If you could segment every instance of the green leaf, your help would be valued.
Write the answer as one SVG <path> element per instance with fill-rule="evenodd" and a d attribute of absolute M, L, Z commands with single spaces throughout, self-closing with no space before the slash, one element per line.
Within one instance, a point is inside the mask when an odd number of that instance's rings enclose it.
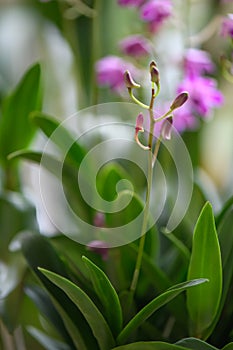
<path fill-rule="evenodd" d="M 88 257 L 83 256 L 82 258 L 86 265 L 89 271 L 91 280 L 95 290 L 104 308 L 104 314 L 106 315 L 106 319 L 114 335 L 117 336 L 122 328 L 122 312 L 120 302 L 117 294 L 115 290 L 110 281 L 106 275 L 100 268 L 87 258 Z"/>
<path fill-rule="evenodd" d="M 43 131 L 46 136 L 62 150 L 66 153 L 66 159 L 70 160 L 75 166 L 80 165 L 86 153 L 83 147 L 77 143 L 75 139 L 68 130 L 66 130 L 62 123 L 47 115 L 43 113 L 35 111 L 31 116 L 34 123 L 36 125 Z"/>
<path fill-rule="evenodd" d="M 233 196 L 231 197 L 227 200 L 225 204 L 218 215 L 217 214 L 216 221 L 216 226 L 218 227 L 220 224 L 222 220 L 227 212 L 233 205 Z"/>
<path fill-rule="evenodd" d="M 65 340 L 69 342 L 69 340 L 70 340 L 61 318 L 48 295 L 45 290 L 38 286 L 26 286 L 25 291 L 28 296 L 35 304 L 38 309 L 55 327 L 58 332 L 63 338 Z"/>
<path fill-rule="evenodd" d="M 217 348 L 207 343 L 202 340 L 194 338 L 190 337 L 192 338 L 186 338 L 179 341 L 176 344 L 185 348 L 196 350 L 218 350 Z"/>
<path fill-rule="evenodd" d="M 67 279 L 59 275 L 47 270 L 39 268 L 39 270 L 53 283 L 64 291 L 66 294 L 74 303 L 80 310 L 90 326 L 96 338 L 101 350 L 107 350 L 114 345 L 114 340 L 111 332 L 107 323 L 104 318 L 90 298 L 77 286 L 73 283 Z"/>
<path fill-rule="evenodd" d="M 190 279 L 203 277 L 209 279 L 209 284 L 203 285 L 196 289 L 188 290 L 187 295 L 187 306 L 193 325 L 193 332 L 196 337 L 202 337 L 204 332 L 211 324 L 214 320 L 220 304 L 222 289 L 222 269 L 220 249 L 219 243 L 214 221 L 214 217 L 211 205 L 208 201 L 201 212 L 194 230 L 192 251 L 189 268 L 188 277 Z"/>
<path fill-rule="evenodd" d="M 173 299 L 183 291 L 190 288 L 206 282 L 207 282 L 207 279 L 194 279 L 196 280 L 191 280 L 174 286 L 170 288 L 162 294 L 154 299 L 135 315 L 123 329 L 117 338 L 117 342 L 120 344 L 124 343 L 128 338 L 131 333 L 135 330 L 146 320 L 157 310 L 166 304 Z"/>
<path fill-rule="evenodd" d="M 32 111 L 40 109 L 41 105 L 40 80 L 40 67 L 38 63 L 28 70 L 20 82 L 11 95 L 6 98 L 3 104 L 2 116 L 0 120 L 0 157 L 4 163 L 8 154 L 25 147 L 28 145 L 34 135 L 35 129 L 29 119 L 29 115 Z"/>
<path fill-rule="evenodd" d="M 228 344 L 221 350 L 233 350 L 233 342 L 232 342 Z"/>
<path fill-rule="evenodd" d="M 188 350 L 188 348 L 185 348 L 175 344 L 171 344 L 163 342 L 158 342 L 154 341 L 156 342 L 138 342 L 125 345 L 113 348 L 112 350 Z"/>
<path fill-rule="evenodd" d="M 28 233 L 28 235 L 24 237 L 21 243 L 23 253 L 29 265 L 43 284 L 49 293 L 51 298 L 63 321 L 73 341 L 80 350 L 94 349 L 98 349 L 96 341 L 90 328 L 82 314 L 72 301 L 67 296 L 61 289 L 57 287 L 51 282 L 38 270 L 38 266 L 54 271 L 68 278 L 65 265 L 47 238 L 35 233 Z"/>
<path fill-rule="evenodd" d="M 211 325 L 206 332 L 206 336 L 212 335 L 211 339 L 218 341 L 218 339 L 223 339 L 227 337 L 227 334 L 230 330 L 231 319 L 232 315 L 229 311 L 229 304 L 225 300 L 231 300 L 231 293 L 232 295 L 231 285 L 233 274 L 233 266 L 232 262 L 233 250 L 233 209 L 229 209 L 222 218 L 218 228 L 219 234 L 219 241 L 221 249 L 222 260 L 223 274 L 223 282 L 222 295 L 220 305 L 214 321 Z M 220 324 L 229 325 L 228 327 L 223 326 L 218 328 L 217 332 L 212 333 L 218 321 Z M 225 307 L 229 312 L 222 312 Z"/>

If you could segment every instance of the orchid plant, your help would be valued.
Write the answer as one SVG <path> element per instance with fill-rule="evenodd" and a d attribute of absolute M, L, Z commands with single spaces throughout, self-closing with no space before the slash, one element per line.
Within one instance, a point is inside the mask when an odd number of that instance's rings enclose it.
<path fill-rule="evenodd" d="M 196 177 L 201 162 L 195 157 L 199 150 L 199 136 L 203 120 L 210 120 L 216 109 L 223 112 L 226 105 L 225 97 L 216 78 L 232 82 L 232 46 L 220 55 L 218 63 L 205 48 L 205 41 L 217 32 L 219 40 L 232 44 L 232 14 L 216 15 L 218 19 L 206 24 L 205 31 L 189 37 L 180 56 L 167 65 L 155 43 L 157 37 L 170 32 L 169 25 L 179 28 L 179 2 L 168 0 L 110 0 L 115 12 L 122 18 L 122 29 L 132 22 L 131 32 L 121 37 L 107 51 L 108 35 L 104 24 L 111 12 L 109 0 L 99 1 L 41 0 L 34 3 L 34 11 L 56 26 L 72 50 L 77 73 L 80 112 L 61 121 L 46 113 L 41 78 L 45 77 L 43 67 L 38 63 L 29 68 L 13 91 L 1 100 L 0 135 L 1 184 L 0 205 L 0 350 L 131 350 L 206 350 L 233 350 L 232 309 L 233 267 L 232 263 L 233 241 L 233 198 L 228 187 L 227 201 L 222 197 L 220 208 L 216 210 L 213 192 Z M 39 191 L 46 211 L 54 227 L 54 233 L 49 237 L 41 228 L 38 208 L 28 200 L 23 183 L 31 168 L 24 168 L 25 162 L 36 165 L 40 176 Z M 42 149 L 38 148 L 35 136 L 40 133 L 44 136 Z M 232 1 L 224 0 L 217 5 L 222 9 L 228 8 Z M 97 47 L 98 32 L 106 40 Z M 194 3 L 187 1 L 190 12 Z M 167 83 L 166 70 L 171 76 Z"/>

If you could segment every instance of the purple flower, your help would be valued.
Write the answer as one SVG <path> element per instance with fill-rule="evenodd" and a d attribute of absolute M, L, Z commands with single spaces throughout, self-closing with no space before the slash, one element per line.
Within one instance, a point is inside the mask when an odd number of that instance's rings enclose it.
<path fill-rule="evenodd" d="M 152 32 L 155 32 L 160 29 L 160 28 L 164 21 L 165 20 L 171 15 L 172 9 L 172 5 L 170 0 L 150 0 L 150 1 L 144 4 L 141 8 L 140 15 L 141 15 L 141 19 L 147 22 L 149 22 L 149 27 Z"/>
<path fill-rule="evenodd" d="M 187 76 L 183 81 L 178 88 L 178 93 L 184 90 L 188 91 L 189 95 L 189 100 L 186 106 L 188 109 L 188 106 L 193 114 L 197 114 L 203 117 L 207 117 L 210 115 L 212 108 L 221 106 L 223 102 L 223 97 L 220 91 L 217 89 L 215 80 L 210 78 L 198 76 L 190 77 Z"/>
<path fill-rule="evenodd" d="M 190 130 L 195 129 L 198 125 L 198 121 L 197 117 L 193 114 L 192 105 L 191 101 L 187 101 L 182 107 L 174 111 L 173 116 L 174 116 L 173 120 L 173 124 L 177 131 L 182 132 L 186 130 Z"/>
<path fill-rule="evenodd" d="M 132 35 L 123 39 L 119 44 L 121 50 L 124 54 L 136 57 L 139 57 L 147 55 L 150 53 L 150 45 L 147 39 L 146 39 L 141 35 Z"/>
<path fill-rule="evenodd" d="M 214 70 L 214 65 L 209 54 L 206 52 L 202 50 L 191 48 L 187 50 L 187 51 L 184 58 L 184 67 L 186 74 L 191 75 L 200 75 L 204 73 L 212 73 Z"/>
<path fill-rule="evenodd" d="M 231 13 L 229 14 L 228 15 L 228 16 L 224 18 L 222 23 L 221 30 L 221 35 L 225 37 L 230 36 L 232 39 L 233 37 L 233 14 Z"/>
<path fill-rule="evenodd" d="M 118 4 L 122 6 L 135 7 L 136 7 L 140 6 L 143 2 L 145 0 L 118 0 Z"/>
<path fill-rule="evenodd" d="M 136 70 L 134 66 L 130 63 L 117 56 L 107 56 L 97 61 L 96 66 L 97 81 L 100 86 L 110 86 L 111 89 L 116 92 L 119 93 L 125 88 L 124 78 L 124 74 L 126 70 L 128 70 L 134 74 L 135 74 Z"/>
<path fill-rule="evenodd" d="M 98 240 L 94 240 L 89 243 L 88 242 L 87 248 L 88 250 L 98 254 L 101 255 L 101 256 L 103 260 L 107 260 L 108 258 L 108 254 L 109 248 L 106 242 Z"/>

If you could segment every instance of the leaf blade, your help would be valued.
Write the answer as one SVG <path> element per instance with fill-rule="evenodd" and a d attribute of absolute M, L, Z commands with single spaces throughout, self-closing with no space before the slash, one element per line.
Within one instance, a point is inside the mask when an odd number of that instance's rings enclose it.
<path fill-rule="evenodd" d="M 84 256 L 82 258 L 90 274 L 91 280 L 95 290 L 98 296 L 104 307 L 106 315 L 106 318 L 112 330 L 114 330 L 114 334 L 117 335 L 122 328 L 122 311 L 119 299 L 117 294 L 109 279 L 101 269 L 90 260 Z"/>
<path fill-rule="evenodd" d="M 190 317 L 193 323 L 194 331 L 194 335 L 198 337 L 202 336 L 204 332 L 212 323 L 217 313 L 220 302 L 222 290 L 222 269 L 220 248 L 214 221 L 214 217 L 211 205 L 207 202 L 200 214 L 194 230 L 193 245 L 188 274 L 188 278 L 191 279 L 200 277 L 204 277 L 209 279 L 208 285 L 202 286 L 197 290 L 189 290 L 187 293 L 187 305 Z"/>
<path fill-rule="evenodd" d="M 154 312 L 173 299 L 183 291 L 189 288 L 208 281 L 205 279 L 196 279 L 179 284 L 172 287 L 167 290 L 163 293 L 158 296 L 154 299 L 136 314 L 123 329 L 119 335 L 117 339 L 118 344 L 121 344 L 125 342 L 130 334 L 142 323 L 154 313 Z"/>
<path fill-rule="evenodd" d="M 107 350 L 115 344 L 114 340 L 108 325 L 100 312 L 95 305 L 87 295 L 86 293 L 82 291 L 79 287 L 67 279 L 57 274 L 47 270 L 43 269 L 39 269 L 50 281 L 64 291 L 66 294 L 74 303 L 79 309 L 89 324 L 91 328 L 93 333 L 96 338 L 101 350 Z"/>

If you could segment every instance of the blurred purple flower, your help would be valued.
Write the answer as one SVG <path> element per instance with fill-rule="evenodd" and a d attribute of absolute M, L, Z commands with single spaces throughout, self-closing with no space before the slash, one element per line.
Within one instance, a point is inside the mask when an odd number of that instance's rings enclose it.
<path fill-rule="evenodd" d="M 141 5 L 144 1 L 145 0 L 118 0 L 118 4 L 122 6 L 137 7 Z"/>
<path fill-rule="evenodd" d="M 192 108 L 192 104 L 191 101 L 188 100 L 182 107 L 174 111 L 173 116 L 174 114 L 173 123 L 173 124 L 177 131 L 182 132 L 186 130 L 190 130 L 195 129 L 198 125 L 198 119 L 194 116 Z"/>
<path fill-rule="evenodd" d="M 110 86 L 111 89 L 116 92 L 119 93 L 125 88 L 124 78 L 124 74 L 126 70 L 128 70 L 134 74 L 136 73 L 136 70 L 134 66 L 130 63 L 117 56 L 107 56 L 97 61 L 96 66 L 97 81 L 100 86 Z"/>
<path fill-rule="evenodd" d="M 229 14 L 228 15 L 228 16 L 223 19 L 222 23 L 221 30 L 220 34 L 225 37 L 230 36 L 232 39 L 233 37 L 233 14 L 231 13 Z"/>
<path fill-rule="evenodd" d="M 211 73 L 215 70 L 213 69 L 215 68 L 210 56 L 207 52 L 202 50 L 191 48 L 187 50 L 187 51 L 184 58 L 184 68 L 187 75 L 200 75 L 204 73 Z"/>
<path fill-rule="evenodd" d="M 147 55 L 150 53 L 150 45 L 147 39 L 141 35 L 132 35 L 123 39 L 119 44 L 119 46 L 121 50 L 124 54 L 136 57 L 139 57 Z"/>
<path fill-rule="evenodd" d="M 220 91 L 217 88 L 215 79 L 204 77 L 199 76 L 189 77 L 187 76 L 179 86 L 178 89 L 178 93 L 184 90 L 188 91 L 189 95 L 189 99 L 187 105 L 186 103 L 186 108 L 190 107 L 191 113 L 200 115 L 202 117 L 207 117 L 210 115 L 212 108 L 221 106 L 223 102 L 223 97 Z"/>
<path fill-rule="evenodd" d="M 107 260 L 108 258 L 108 254 L 109 248 L 105 241 L 97 240 L 93 240 L 87 244 L 87 248 L 88 250 L 98 254 L 101 255 L 101 256 L 103 260 Z"/>
<path fill-rule="evenodd" d="M 144 4 L 141 8 L 140 15 L 141 15 L 141 19 L 147 22 L 149 22 L 149 27 L 151 31 L 151 32 L 155 32 L 160 29 L 161 26 L 167 18 L 171 15 L 172 11 L 172 4 L 170 0 L 150 0 L 150 1 Z"/>

